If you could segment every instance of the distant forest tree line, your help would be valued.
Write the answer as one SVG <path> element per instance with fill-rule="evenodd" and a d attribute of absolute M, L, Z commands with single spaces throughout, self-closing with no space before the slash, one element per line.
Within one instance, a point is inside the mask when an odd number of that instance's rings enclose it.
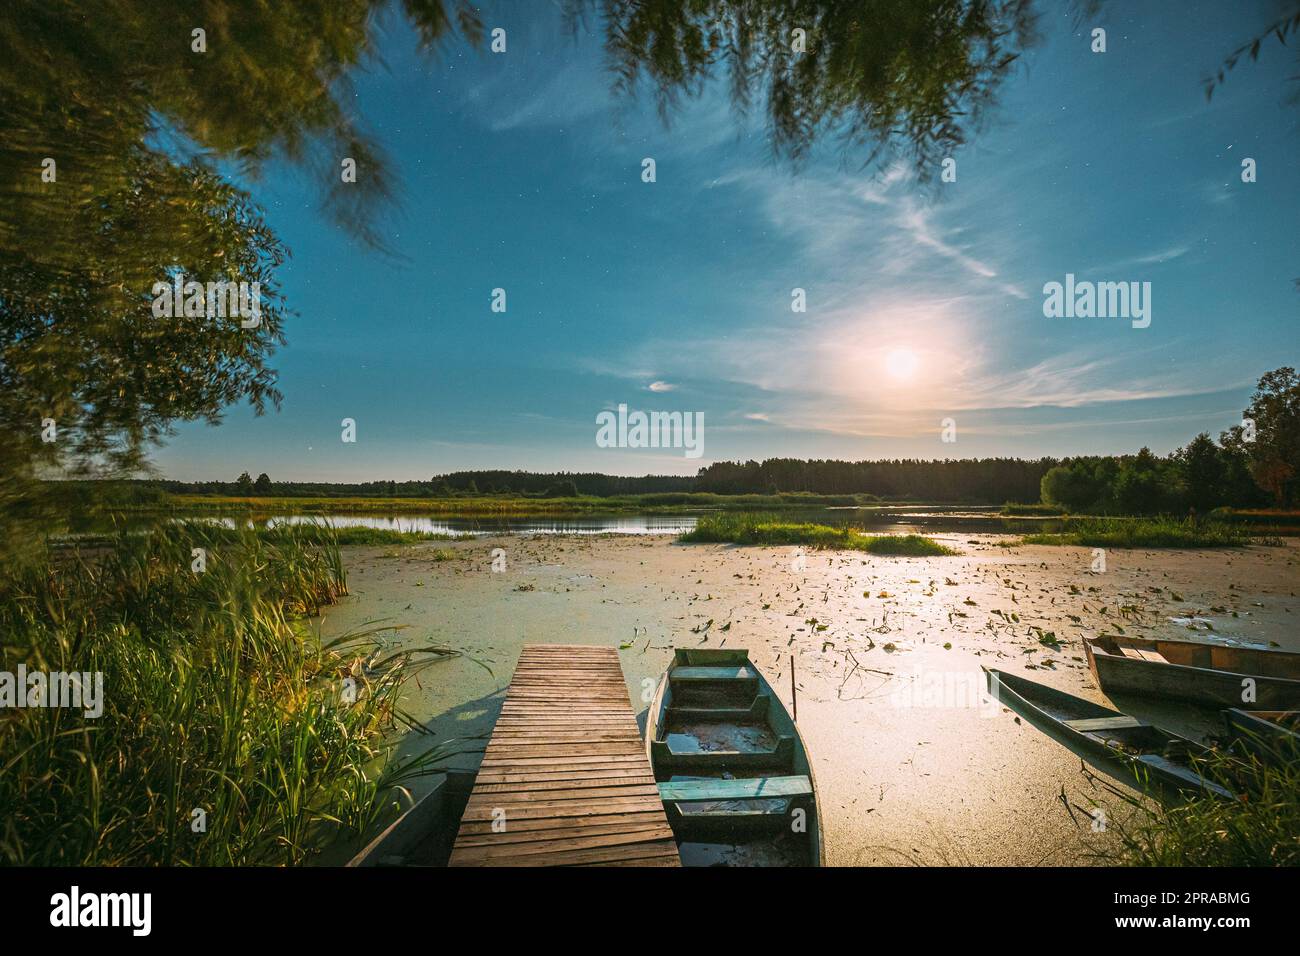
<path fill-rule="evenodd" d="M 1136 455 L 1025 459 L 1016 458 L 847 461 L 780 458 L 757 461 L 713 463 L 692 476 L 649 475 L 636 477 L 589 473 L 480 470 L 452 472 L 423 480 L 362 482 L 275 482 L 264 472 L 254 479 L 245 471 L 234 482 L 149 480 L 129 483 L 123 500 L 141 502 L 165 493 L 257 497 L 443 497 L 493 495 L 545 497 L 712 494 L 798 494 L 873 497 L 878 499 L 991 504 L 1041 502 L 1081 514 L 1143 514 L 1205 512 L 1217 507 L 1292 507 L 1300 498 L 1300 374 L 1288 366 L 1263 375 L 1241 424 L 1224 431 L 1217 442 L 1205 433 L 1163 458 L 1143 447 Z"/>

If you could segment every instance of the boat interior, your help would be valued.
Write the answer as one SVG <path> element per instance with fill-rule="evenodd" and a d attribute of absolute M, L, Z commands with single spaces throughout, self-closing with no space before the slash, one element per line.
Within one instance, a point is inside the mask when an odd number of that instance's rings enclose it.
<path fill-rule="evenodd" d="M 1232 796 L 1217 784 L 1202 777 L 1195 765 L 1206 753 L 1201 745 L 1168 732 L 1154 725 L 1087 700 L 1017 676 L 989 669 L 990 692 L 1007 706 L 1072 748 L 1071 740 L 1079 742 L 1096 753 L 1109 755 L 1122 765 L 1146 767 L 1179 790 L 1208 790 L 1220 796 Z M 1131 779 L 1126 772 L 1118 778 L 1131 785 Z"/>
<path fill-rule="evenodd" d="M 677 836 L 683 865 L 815 865 L 819 842 L 813 787 L 806 756 L 791 719 L 742 650 L 677 650 L 651 717 L 650 756 L 667 816 Z"/>
<path fill-rule="evenodd" d="M 999 673 L 998 680 L 1044 714 L 1070 731 L 1087 736 L 1111 749 L 1130 754 L 1181 755 L 1186 751 L 1188 742 L 1172 735 L 1146 722 L 1052 688 Z"/>
<path fill-rule="evenodd" d="M 1300 654 L 1208 641 L 1188 641 L 1134 638 L 1107 635 L 1090 639 L 1092 645 L 1111 654 L 1134 659 L 1240 673 L 1300 680 Z"/>
<path fill-rule="evenodd" d="M 446 866 L 450 858 L 459 823 L 470 798 L 476 776 L 473 771 L 451 770 L 431 791 L 393 823 L 348 863 L 348 867 Z"/>

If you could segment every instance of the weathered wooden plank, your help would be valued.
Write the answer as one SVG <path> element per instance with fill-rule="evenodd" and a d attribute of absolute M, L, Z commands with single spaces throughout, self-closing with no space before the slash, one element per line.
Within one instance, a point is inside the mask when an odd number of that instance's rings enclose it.
<path fill-rule="evenodd" d="M 502 844 L 458 846 L 462 864 L 473 865 L 490 861 L 495 855 L 506 855 L 502 848 L 508 846 L 508 856 L 515 857 L 553 855 L 558 852 L 596 848 L 628 847 L 659 842 L 672 837 L 671 830 L 666 829 L 564 836 L 552 840 L 530 841 Z"/>
<path fill-rule="evenodd" d="M 593 815 L 579 819 L 553 817 L 549 818 L 512 820 L 505 831 L 493 831 L 493 821 L 464 821 L 459 834 L 466 837 L 494 833 L 502 838 L 507 833 L 513 834 L 582 828 L 614 827 L 653 823 L 657 823 L 662 811 L 661 807 L 648 811 L 636 811 Z"/>
<path fill-rule="evenodd" d="M 461 823 L 450 864 L 464 866 L 573 865 L 679 865 L 677 850 L 631 707 L 616 650 L 587 645 L 527 645 L 520 658 Z"/>
<path fill-rule="evenodd" d="M 599 787 L 618 784 L 637 785 L 652 785 L 656 783 L 652 776 L 640 774 L 633 775 L 625 773 L 611 774 L 593 773 L 589 775 L 569 775 L 552 779 L 522 779 L 504 780 L 497 782 L 478 782 L 475 788 L 476 792 L 484 793 L 541 791 Z"/>

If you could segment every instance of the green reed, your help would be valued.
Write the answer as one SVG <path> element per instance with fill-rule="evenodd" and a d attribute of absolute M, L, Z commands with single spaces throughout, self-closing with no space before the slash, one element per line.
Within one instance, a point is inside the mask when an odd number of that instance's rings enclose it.
<path fill-rule="evenodd" d="M 951 555 L 955 552 L 929 538 L 918 535 L 866 535 L 852 528 L 789 522 L 775 515 L 759 513 L 717 513 L 700 516 L 694 529 L 680 536 L 682 542 L 711 542 L 750 545 L 802 545 L 819 548 L 857 550 L 879 555 L 920 556 L 934 556 Z"/>
<path fill-rule="evenodd" d="M 145 533 L 123 533 L 104 545 L 51 550 L 42 560 L 0 565 L 0 670 L 103 672 L 104 712 L 97 719 L 67 708 L 0 709 L 0 862 L 24 865 L 231 865 L 304 863 L 333 840 L 353 838 L 371 826 L 386 806 L 384 797 L 449 753 L 447 744 L 398 763 L 384 760 L 397 731 L 412 723 L 400 706 L 402 684 L 412 673 L 446 655 L 447 649 L 387 650 L 380 629 L 358 632 L 322 645 L 304 618 L 348 592 L 338 545 L 315 531 L 238 532 L 200 524 L 173 524 Z M 195 549 L 202 549 L 206 568 L 194 571 Z"/>

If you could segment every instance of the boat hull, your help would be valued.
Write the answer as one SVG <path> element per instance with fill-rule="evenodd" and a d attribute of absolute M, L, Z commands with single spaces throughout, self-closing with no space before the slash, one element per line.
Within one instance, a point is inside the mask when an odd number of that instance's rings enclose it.
<path fill-rule="evenodd" d="M 1279 764 L 1300 760 L 1300 712 L 1294 711 L 1280 712 L 1250 712 L 1236 708 L 1224 710 L 1223 715 L 1228 737 L 1242 749 L 1258 757 L 1266 763 Z"/>
<path fill-rule="evenodd" d="M 467 771 L 450 771 L 434 788 L 376 837 L 347 863 L 347 867 L 406 866 L 445 866 L 451 854 L 459 823 L 474 785 L 476 773 Z"/>
<path fill-rule="evenodd" d="M 1098 643 L 1096 638 L 1084 641 L 1089 666 L 1101 689 L 1109 695 L 1132 695 L 1179 700 L 1220 708 L 1236 708 L 1246 710 L 1288 710 L 1300 707 L 1300 680 L 1261 674 L 1237 672 L 1164 660 L 1146 660 L 1126 656 Z M 1160 642 L 1159 647 L 1168 653 L 1171 642 Z"/>
<path fill-rule="evenodd" d="M 1217 784 L 1202 777 L 1183 758 L 1209 756 L 1208 749 L 1157 727 L 1134 720 L 1123 730 L 1111 734 L 1082 732 L 1071 727 L 1067 720 L 1124 723 L 1127 715 L 1055 689 L 990 668 L 985 668 L 990 696 L 1033 726 L 1114 779 L 1165 801 L 1182 800 L 1187 794 L 1208 795 L 1232 799 L 1233 794 Z M 1122 745 L 1139 740 L 1148 748 L 1165 752 L 1134 753 Z"/>
<path fill-rule="evenodd" d="M 771 751 L 739 757 L 740 764 L 728 763 L 725 776 L 742 779 L 780 772 L 806 776 L 811 786 L 811 795 L 798 803 L 804 812 L 800 865 L 820 866 L 825 855 L 812 766 L 800 733 L 773 688 L 748 658 L 747 651 L 678 649 L 672 663 L 659 680 L 647 714 L 645 743 L 657 781 L 710 773 L 710 753 L 671 753 L 668 743 L 668 715 L 674 704 L 672 674 L 679 667 L 731 664 L 751 667 L 756 688 L 754 703 L 738 702 L 732 712 L 740 723 L 759 700 L 767 699 L 766 719 L 772 733 L 779 738 Z M 665 811 L 678 839 L 684 865 L 792 866 L 781 854 L 762 852 L 762 837 L 769 821 L 743 812 L 745 801 L 736 801 L 738 812 L 724 821 L 714 817 L 707 823 L 682 812 L 674 801 L 665 800 Z"/>

